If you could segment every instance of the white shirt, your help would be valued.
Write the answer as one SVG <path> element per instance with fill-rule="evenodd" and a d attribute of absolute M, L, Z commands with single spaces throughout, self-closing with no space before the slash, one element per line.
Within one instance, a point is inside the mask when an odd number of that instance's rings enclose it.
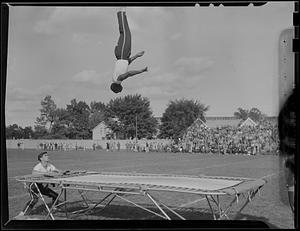
<path fill-rule="evenodd" d="M 46 168 L 40 163 L 38 163 L 33 169 L 33 171 L 37 171 L 46 173 L 48 172 L 52 172 L 56 170 L 57 170 L 54 165 L 53 165 L 49 163 L 47 164 Z"/>
<path fill-rule="evenodd" d="M 127 72 L 128 70 L 128 64 L 129 66 L 128 60 L 118 59 L 115 64 L 115 67 L 112 79 L 113 82 L 116 83 L 120 84 L 122 82 L 117 80 L 118 76 L 123 74 Z"/>

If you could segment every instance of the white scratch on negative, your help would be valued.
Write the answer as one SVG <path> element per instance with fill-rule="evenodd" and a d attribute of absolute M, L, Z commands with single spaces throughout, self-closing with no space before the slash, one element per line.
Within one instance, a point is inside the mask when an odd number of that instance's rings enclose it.
<path fill-rule="evenodd" d="M 280 174 L 283 170 L 282 170 L 277 173 L 268 174 L 268 175 L 261 177 L 261 179 L 264 178 L 272 178 L 272 177 Z"/>
<path fill-rule="evenodd" d="M 27 196 L 29 196 L 29 194 L 25 193 L 27 194 L 23 194 L 14 196 L 9 196 L 8 199 L 16 199 L 21 198 Z"/>
<path fill-rule="evenodd" d="M 179 207 L 183 207 L 194 204 L 201 201 L 206 199 L 207 198 L 203 198 L 199 199 L 186 203 L 179 206 Z"/>

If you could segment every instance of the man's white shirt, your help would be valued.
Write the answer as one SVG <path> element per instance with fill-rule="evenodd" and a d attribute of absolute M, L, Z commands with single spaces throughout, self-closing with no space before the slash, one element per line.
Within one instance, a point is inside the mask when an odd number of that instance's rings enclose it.
<path fill-rule="evenodd" d="M 128 60 L 120 59 L 118 59 L 115 64 L 115 67 L 112 79 L 113 82 L 116 83 L 120 84 L 122 82 L 117 80 L 118 76 L 123 74 L 127 72 L 128 70 Z"/>
<path fill-rule="evenodd" d="M 48 172 L 52 172 L 56 170 L 57 170 L 54 165 L 53 165 L 49 163 L 47 164 L 46 168 L 40 163 L 38 163 L 33 169 L 33 171 L 37 171 L 46 173 Z"/>

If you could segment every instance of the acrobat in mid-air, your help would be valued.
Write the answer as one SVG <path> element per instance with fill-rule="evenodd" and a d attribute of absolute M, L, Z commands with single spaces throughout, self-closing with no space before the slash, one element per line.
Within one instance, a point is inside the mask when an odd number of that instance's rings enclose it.
<path fill-rule="evenodd" d="M 117 13 L 118 22 L 119 26 L 119 30 L 120 34 L 117 45 L 114 52 L 117 59 L 116 64 L 115 62 L 115 67 L 112 80 L 113 82 L 110 87 L 113 92 L 117 93 L 121 92 L 123 88 L 121 84 L 123 81 L 129 77 L 148 71 L 148 68 L 146 67 L 140 70 L 134 70 L 128 71 L 128 65 L 132 63 L 136 58 L 143 56 L 144 51 L 138 53 L 130 58 L 131 52 L 131 33 L 129 28 L 127 19 L 126 14 L 125 7 L 122 7 Z"/>

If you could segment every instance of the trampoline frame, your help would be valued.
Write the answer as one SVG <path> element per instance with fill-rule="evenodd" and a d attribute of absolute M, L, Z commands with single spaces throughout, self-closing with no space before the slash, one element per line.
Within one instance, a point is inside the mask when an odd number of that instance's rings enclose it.
<path fill-rule="evenodd" d="M 105 209 L 116 197 L 150 213 L 167 220 L 171 220 L 170 216 L 167 212 L 171 213 L 181 220 L 187 220 L 173 209 L 177 208 L 171 208 L 161 201 L 153 196 L 152 192 L 162 191 L 188 193 L 204 196 L 208 204 L 214 220 L 226 219 L 230 220 L 228 213 L 232 209 L 234 204 L 238 204 L 240 199 L 242 205 L 233 218 L 235 220 L 242 211 L 255 196 L 267 181 L 263 179 L 229 177 L 207 176 L 191 176 L 177 175 L 178 177 L 195 177 L 219 179 L 243 180 L 243 183 L 236 186 L 220 190 L 207 191 L 198 189 L 174 187 L 165 187 L 154 185 L 147 185 L 106 183 L 84 182 L 73 182 L 67 180 L 68 177 L 96 174 L 122 175 L 139 176 L 143 175 L 150 176 L 169 176 L 176 177 L 176 175 L 133 173 L 93 172 L 82 171 L 72 172 L 67 175 L 57 175 L 55 176 L 46 174 L 41 176 L 31 175 L 16 177 L 16 180 L 24 183 L 24 186 L 30 190 L 30 192 L 34 194 L 40 198 L 46 208 L 47 212 L 45 219 L 55 220 L 54 215 L 57 208 L 63 205 L 66 219 L 70 218 L 67 208 L 67 204 L 71 201 L 67 201 L 67 190 L 77 190 L 86 207 L 82 209 L 70 212 L 75 216 L 83 213 L 88 214 L 99 206 L 103 207 L 97 213 Z M 56 200 L 51 207 L 48 206 L 43 196 L 37 186 L 37 183 L 54 184 L 60 188 L 58 196 Z M 125 197 L 125 195 L 140 195 L 146 197 L 151 201 L 155 208 L 159 210 L 159 213 L 133 201 Z M 91 192 L 106 193 L 106 196 L 93 204 L 89 203 L 83 192 Z M 225 205 L 221 204 L 220 196 L 228 195 L 234 197 L 229 204 Z M 28 185 L 32 183 L 36 186 L 38 193 L 35 193 Z M 56 205 L 54 204 L 64 195 L 63 202 Z M 251 182 L 248 185 L 244 182 Z M 104 203 L 108 198 L 109 202 Z M 61 179 L 66 177 L 66 180 Z"/>

